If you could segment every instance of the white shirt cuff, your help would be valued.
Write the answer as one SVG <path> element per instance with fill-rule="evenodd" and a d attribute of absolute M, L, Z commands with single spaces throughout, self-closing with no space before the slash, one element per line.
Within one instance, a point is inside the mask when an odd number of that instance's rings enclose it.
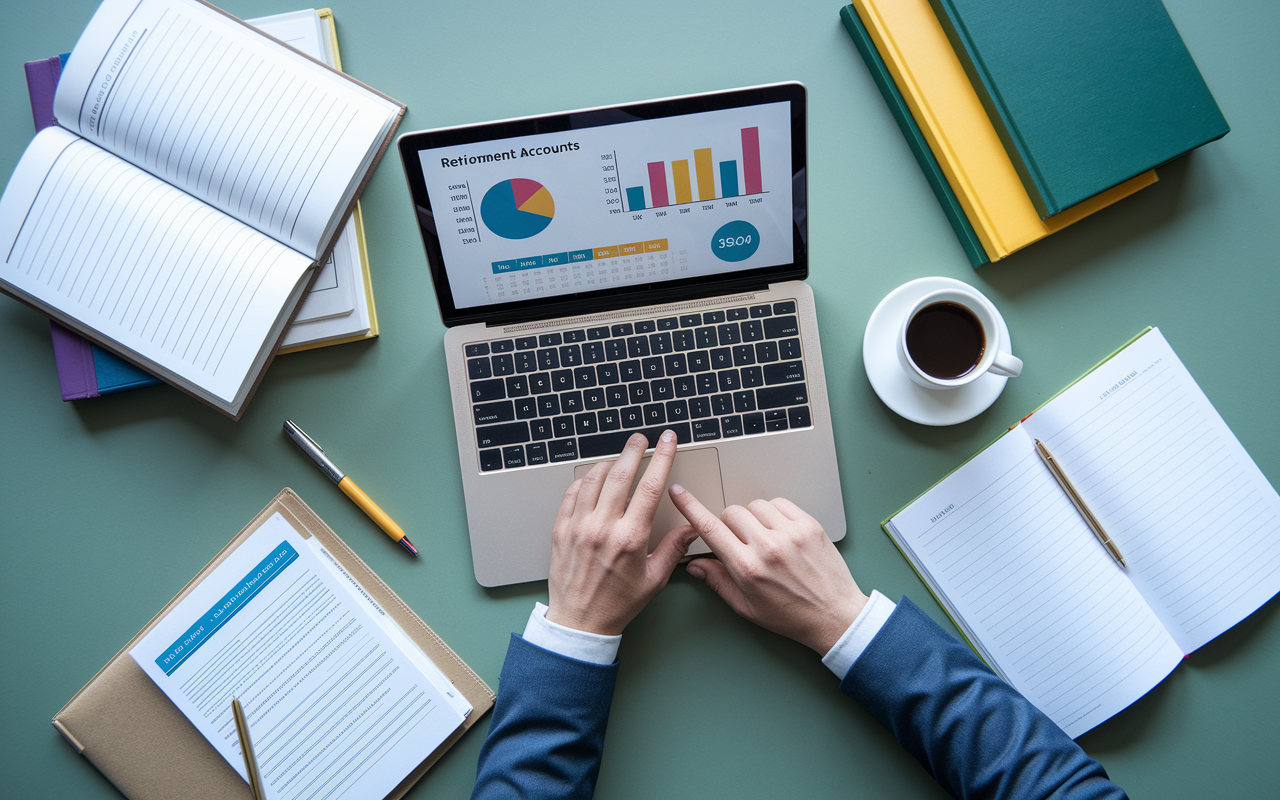
<path fill-rule="evenodd" d="M 852 666 L 884 624 L 892 612 L 896 608 L 896 604 L 878 591 L 873 590 L 866 604 L 850 626 L 821 661 L 842 681 Z"/>
<path fill-rule="evenodd" d="M 523 636 L 526 641 L 558 654 L 594 664 L 608 665 L 615 662 L 622 635 L 605 635 L 582 631 L 561 625 L 546 619 L 548 605 L 538 602 L 529 617 Z"/>

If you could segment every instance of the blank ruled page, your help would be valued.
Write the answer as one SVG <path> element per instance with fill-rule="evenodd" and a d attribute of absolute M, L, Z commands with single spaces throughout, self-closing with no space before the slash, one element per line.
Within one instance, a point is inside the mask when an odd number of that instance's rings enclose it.
<path fill-rule="evenodd" d="M 244 390 L 272 330 L 280 325 L 283 310 L 311 264 L 310 260 L 61 128 L 51 127 L 38 134 L 21 160 L 0 203 L 0 277 L 52 315 L 132 350 L 155 371 L 181 377 L 228 405 Z"/>
<path fill-rule="evenodd" d="M 105 0 L 78 43 L 59 84 L 54 111 L 60 123 L 136 165 L 314 259 L 326 241 L 336 212 L 345 209 L 356 180 L 362 176 L 398 112 L 398 107 L 213 10 L 190 0 Z"/>
<path fill-rule="evenodd" d="M 1130 576 L 1185 652 L 1193 651 L 1243 619 L 1280 590 L 1280 499 L 1157 329 L 1153 330 L 1037 412 L 1024 425 L 1028 432 L 1044 440 L 1126 558 Z"/>
<path fill-rule="evenodd" d="M 1092 535 L 1019 428 L 1014 430 L 969 461 L 888 523 L 915 566 L 942 593 L 940 599 L 968 637 L 1018 690 L 1074 738 L 1123 709 L 1168 675 L 1183 655 L 1129 580 Z"/>

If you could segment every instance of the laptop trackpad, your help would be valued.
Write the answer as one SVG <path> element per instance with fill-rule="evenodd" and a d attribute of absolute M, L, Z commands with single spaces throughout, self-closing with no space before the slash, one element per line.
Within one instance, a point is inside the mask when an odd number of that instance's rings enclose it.
<path fill-rule="evenodd" d="M 689 491 L 712 513 L 718 516 L 724 510 L 724 496 L 717 448 L 711 447 L 677 452 L 667 485 L 678 483 Z M 650 552 L 671 529 L 688 523 L 675 507 L 665 491 L 654 520 L 649 546 Z M 710 552 L 699 538 L 689 549 L 690 556 Z M 633 493 L 640 477 L 648 467 L 651 457 L 647 456 L 642 459 L 632 489 Z M 584 477 L 595 464 L 589 463 L 575 466 L 575 479 Z"/>

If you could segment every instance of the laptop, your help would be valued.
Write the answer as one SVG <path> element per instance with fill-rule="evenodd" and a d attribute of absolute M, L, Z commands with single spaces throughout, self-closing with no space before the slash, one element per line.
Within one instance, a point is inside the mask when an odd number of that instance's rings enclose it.
<path fill-rule="evenodd" d="M 446 333 L 444 340 L 475 575 L 482 586 L 497 586 L 548 578 L 553 521 L 565 489 L 598 462 L 615 458 L 633 433 L 644 433 L 653 447 L 663 430 L 674 429 L 679 445 L 670 481 L 682 483 L 713 512 L 758 498 L 788 497 L 820 521 L 833 541 L 843 538 L 846 527 L 812 291 L 807 284 L 806 90 L 800 83 L 783 83 L 402 134 L 398 144 Z M 684 520 L 666 497 L 657 512 L 650 547 Z M 689 555 L 709 552 L 699 539 Z"/>

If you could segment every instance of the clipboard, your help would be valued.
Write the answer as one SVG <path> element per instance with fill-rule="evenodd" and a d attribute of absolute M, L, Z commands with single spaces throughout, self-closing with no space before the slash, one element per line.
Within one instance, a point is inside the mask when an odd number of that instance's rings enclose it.
<path fill-rule="evenodd" d="M 79 753 L 87 758 L 115 787 L 132 800 L 172 798 L 175 788 L 175 776 L 181 776 L 183 796 L 194 798 L 252 798 L 249 786 L 128 655 L 131 648 L 274 513 L 279 513 L 306 539 L 315 537 L 368 592 L 464 695 L 474 708 L 462 725 L 389 793 L 386 800 L 400 798 L 468 730 L 493 707 L 496 694 L 291 489 L 285 488 L 54 716 L 52 724 Z"/>

